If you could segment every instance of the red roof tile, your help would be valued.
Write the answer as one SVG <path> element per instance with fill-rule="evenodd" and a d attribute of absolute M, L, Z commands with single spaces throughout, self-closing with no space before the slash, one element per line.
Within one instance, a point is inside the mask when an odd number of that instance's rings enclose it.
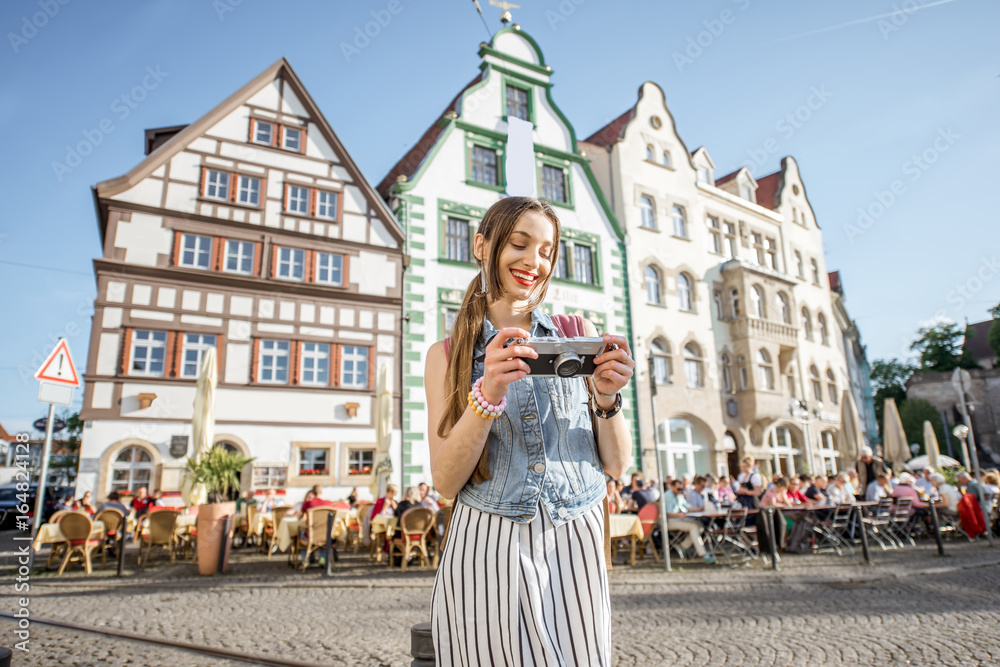
<path fill-rule="evenodd" d="M 607 147 L 621 139 L 625 128 L 634 115 L 634 107 L 629 109 L 621 115 L 600 129 L 584 140 L 585 142 L 607 148 Z"/>
<path fill-rule="evenodd" d="M 464 93 L 481 79 L 482 75 L 478 75 L 457 94 L 442 113 L 420 138 L 417 142 L 387 174 L 378 185 L 376 189 L 383 198 L 388 199 L 392 189 L 400 175 L 404 175 L 408 178 L 413 176 L 437 141 L 444 129 L 439 122 L 440 118 L 450 111 L 457 111 L 458 103 Z"/>
<path fill-rule="evenodd" d="M 839 271 L 828 272 L 828 277 L 831 291 L 833 291 L 843 295 L 843 289 L 840 278 Z"/>
<path fill-rule="evenodd" d="M 757 204 L 768 209 L 775 210 L 777 205 L 777 196 L 781 182 L 781 172 L 779 171 L 756 179 L 757 186 L 756 195 L 756 200 Z"/>
<path fill-rule="evenodd" d="M 715 185 L 718 187 L 734 179 L 738 173 L 743 169 L 741 168 L 732 172 L 721 177 L 715 179 Z"/>
<path fill-rule="evenodd" d="M 4 426 L 0 425 L 0 440 L 11 442 L 15 439 L 2 427 Z"/>

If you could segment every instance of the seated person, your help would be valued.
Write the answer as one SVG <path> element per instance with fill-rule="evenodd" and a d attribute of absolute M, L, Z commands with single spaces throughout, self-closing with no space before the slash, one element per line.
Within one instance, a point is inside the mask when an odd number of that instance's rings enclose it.
<path fill-rule="evenodd" d="M 74 511 L 76 508 L 76 502 L 73 494 L 69 494 L 60 499 L 56 506 L 56 511 Z"/>
<path fill-rule="evenodd" d="M 714 493 L 717 500 L 720 505 L 731 504 L 736 501 L 736 495 L 732 488 L 733 481 L 730 477 L 725 476 L 717 480 L 714 489 Z"/>
<path fill-rule="evenodd" d="M 609 480 L 607 483 L 607 496 L 609 513 L 621 513 L 625 507 L 625 502 L 621 497 L 618 490 L 618 485 L 616 480 Z"/>
<path fill-rule="evenodd" d="M 422 507 L 420 492 L 418 486 L 409 486 L 404 491 L 402 498 L 397 505 L 395 509 L 396 516 L 401 519 L 404 513 L 410 509 Z M 402 532 L 397 523 L 397 528 L 394 534 L 394 538 L 402 538 Z"/>
<path fill-rule="evenodd" d="M 761 498 L 761 506 L 767 508 L 767 507 L 788 508 L 792 507 L 792 503 L 788 495 L 788 479 L 776 476 L 773 483 Z"/>
<path fill-rule="evenodd" d="M 830 504 L 828 489 L 829 479 L 824 475 L 817 475 L 811 482 L 806 490 L 803 494 L 812 505 L 825 505 Z M 807 479 L 808 475 L 801 476 Z"/>
<path fill-rule="evenodd" d="M 236 502 L 236 512 L 245 514 L 245 507 L 250 504 L 256 504 L 255 495 L 255 491 L 251 489 L 247 491 L 244 495 L 238 498 Z"/>
<path fill-rule="evenodd" d="M 136 491 L 136 496 L 132 499 L 131 504 L 132 509 L 135 513 L 136 518 L 139 519 L 147 513 L 152 501 L 148 494 L 148 491 L 146 487 L 141 487 Z"/>
<path fill-rule="evenodd" d="M 803 493 L 801 489 L 808 487 L 808 482 L 801 479 L 803 477 L 810 478 L 804 474 L 797 477 L 792 476 L 788 478 L 788 486 L 787 495 L 792 504 L 806 506 L 810 504 L 809 499 Z"/>
<path fill-rule="evenodd" d="M 351 491 L 347 499 L 351 507 L 353 507 L 356 505 L 358 497 L 358 492 L 357 487 L 352 487 Z"/>
<path fill-rule="evenodd" d="M 165 507 L 165 502 L 163 499 L 161 491 L 154 491 L 150 497 L 150 507 Z"/>
<path fill-rule="evenodd" d="M 955 486 L 947 483 L 945 477 L 939 473 L 932 473 L 930 478 L 940 499 L 935 503 L 938 512 L 941 512 L 951 517 L 958 517 L 958 504 L 961 498 L 961 494 Z"/>
<path fill-rule="evenodd" d="M 648 488 L 634 488 L 633 486 L 629 508 L 637 512 L 640 510 L 647 504 L 655 501 L 654 491 Z"/>
<path fill-rule="evenodd" d="M 421 505 L 436 512 L 440 509 L 440 505 L 436 496 L 431 490 L 428 484 L 424 483 L 420 483 L 417 488 L 420 496 L 420 505 Z"/>
<path fill-rule="evenodd" d="M 303 515 L 303 506 L 316 498 L 316 494 L 314 490 L 310 488 L 306 493 L 302 501 L 294 505 L 292 510 L 286 515 L 289 517 L 298 517 Z"/>
<path fill-rule="evenodd" d="M 911 516 L 919 510 L 923 510 L 928 504 L 921 499 L 921 495 L 917 488 L 917 481 L 913 475 L 904 471 L 899 477 L 899 482 L 890 495 L 894 498 L 910 498 L 912 501 L 910 511 Z"/>
<path fill-rule="evenodd" d="M 827 486 L 827 494 L 831 502 L 836 505 L 843 504 L 853 504 L 855 500 L 853 489 L 849 482 L 848 474 L 841 472 L 834 479 L 834 484 Z"/>
<path fill-rule="evenodd" d="M 705 490 L 707 485 L 707 481 L 705 477 L 697 474 L 694 479 L 691 487 L 686 490 L 684 496 L 690 511 L 697 512 L 708 511 L 706 504 Z"/>
<path fill-rule="evenodd" d="M 893 490 L 892 486 L 890 482 L 889 474 L 883 471 L 877 474 L 875 479 L 869 484 L 865 494 L 865 501 L 878 501 L 884 498 L 892 496 Z"/>
<path fill-rule="evenodd" d="M 92 492 L 88 490 L 84 494 L 77 502 L 77 508 L 91 515 L 93 515 L 96 511 L 92 503 Z"/>
<path fill-rule="evenodd" d="M 276 491 L 272 488 L 267 488 L 264 493 L 264 497 L 258 501 L 257 508 L 258 513 L 271 513 L 277 504 L 276 495 Z"/>
<path fill-rule="evenodd" d="M 120 494 L 116 491 L 112 491 L 108 495 L 105 501 L 97 506 L 96 511 L 100 512 L 106 509 L 114 509 L 122 513 L 123 516 L 127 516 L 129 512 L 128 508 L 122 503 L 120 501 Z"/>
<path fill-rule="evenodd" d="M 667 518 L 667 531 L 679 531 L 688 533 L 681 545 L 685 549 L 693 546 L 697 554 L 710 564 L 715 562 L 714 558 L 706 552 L 702 536 L 703 526 L 701 522 L 685 518 L 689 508 L 684 496 L 682 480 L 675 479 L 671 482 L 670 490 L 666 495 L 665 506 Z"/>
<path fill-rule="evenodd" d="M 398 491 L 398 487 L 391 482 L 386 485 L 385 495 L 381 498 L 377 499 L 372 508 L 370 516 L 372 518 L 381 515 L 390 516 L 394 516 L 398 503 L 395 499 L 395 496 Z"/>
<path fill-rule="evenodd" d="M 1000 475 L 997 473 L 992 471 L 986 473 L 983 478 L 984 482 L 984 492 L 995 496 L 996 495 L 1000 494 Z"/>
<path fill-rule="evenodd" d="M 914 485 L 917 490 L 928 496 L 936 494 L 934 483 L 931 480 L 931 476 L 935 471 L 929 467 L 925 467 L 920 478 L 916 480 L 915 485 Z"/>

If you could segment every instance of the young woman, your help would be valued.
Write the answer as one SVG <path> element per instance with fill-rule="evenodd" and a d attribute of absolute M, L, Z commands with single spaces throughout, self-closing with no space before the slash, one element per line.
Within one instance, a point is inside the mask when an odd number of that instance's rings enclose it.
<path fill-rule="evenodd" d="M 474 255 L 482 271 L 469 284 L 448 345 L 441 341 L 429 348 L 425 370 L 430 456 L 434 485 L 443 498 L 458 498 L 432 596 L 432 625 L 438 665 L 535 665 L 568 664 L 610 665 L 610 610 L 605 563 L 602 499 L 606 496 L 605 473 L 618 479 L 627 467 L 632 438 L 621 408 L 620 390 L 629 383 L 635 366 L 626 337 L 605 333 L 606 350 L 596 358 L 597 367 L 591 378 L 532 378 L 527 361 L 538 357 L 531 347 L 505 344 L 509 339 L 560 335 L 551 319 L 541 308 L 558 255 L 560 232 L 558 216 L 548 204 L 528 197 L 507 197 L 497 202 L 485 213 L 475 238 Z M 586 336 L 598 336 L 594 324 L 584 321 Z"/>

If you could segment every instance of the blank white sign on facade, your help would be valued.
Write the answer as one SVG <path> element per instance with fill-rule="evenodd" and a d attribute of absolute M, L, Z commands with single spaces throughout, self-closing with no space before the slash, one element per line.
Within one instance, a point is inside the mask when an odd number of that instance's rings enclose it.
<path fill-rule="evenodd" d="M 508 117 L 508 140 L 506 145 L 505 168 L 507 187 L 507 194 L 511 196 L 536 196 L 536 186 L 533 139 L 532 135 L 533 127 L 532 123 L 513 117 Z"/>

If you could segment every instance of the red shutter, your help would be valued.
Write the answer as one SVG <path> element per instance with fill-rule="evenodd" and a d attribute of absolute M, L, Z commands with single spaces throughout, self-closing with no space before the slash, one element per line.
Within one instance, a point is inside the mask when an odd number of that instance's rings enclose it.
<path fill-rule="evenodd" d="M 131 346 L 133 335 L 133 328 L 125 328 L 124 331 L 123 342 L 119 367 L 119 375 L 126 375 L 130 364 Z"/>
<path fill-rule="evenodd" d="M 349 283 L 349 275 L 348 271 L 349 265 L 349 255 L 345 254 L 343 255 L 342 270 L 342 285 L 346 287 Z"/>
<path fill-rule="evenodd" d="M 315 250 L 306 250 L 305 263 L 305 282 L 310 283 L 316 283 L 316 264 L 317 254 Z"/>
<path fill-rule="evenodd" d="M 283 203 L 283 211 L 287 211 L 288 209 L 289 184 L 285 182 L 284 186 Z"/>
<path fill-rule="evenodd" d="M 254 247 L 254 253 L 253 274 L 256 278 L 261 276 L 261 267 L 263 256 L 263 249 L 264 245 L 263 242 L 255 242 Z"/>
<path fill-rule="evenodd" d="M 181 249 L 182 249 L 182 238 L 183 234 L 179 231 L 175 231 L 174 246 L 173 250 L 172 265 L 175 266 L 179 266 Z"/>
<path fill-rule="evenodd" d="M 278 245 L 272 245 L 272 253 L 270 271 L 270 275 L 273 279 L 277 277 L 278 251 Z"/>
<path fill-rule="evenodd" d="M 331 344 L 331 354 L 330 383 L 332 387 L 339 387 L 340 381 L 340 370 L 341 348 L 340 344 Z"/>
<path fill-rule="evenodd" d="M 309 207 L 308 209 L 310 217 L 315 217 L 316 213 L 316 208 L 318 196 L 318 190 L 315 188 L 311 188 L 309 194 Z"/>
<path fill-rule="evenodd" d="M 336 193 L 337 202 L 337 206 L 336 219 L 338 222 L 342 220 L 343 202 L 343 193 L 340 192 Z"/>
<path fill-rule="evenodd" d="M 307 133 L 306 131 L 306 127 L 299 128 L 300 132 L 300 147 L 299 151 L 302 155 L 306 153 L 306 138 Z"/>
<path fill-rule="evenodd" d="M 237 191 L 239 184 L 239 174 L 232 172 L 230 175 L 230 185 L 228 201 L 232 202 L 236 202 L 237 195 Z"/>
<path fill-rule="evenodd" d="M 368 389 L 372 391 L 375 387 L 375 350 L 374 346 L 368 346 Z"/>
<path fill-rule="evenodd" d="M 201 170 L 200 197 L 204 197 L 207 184 L 207 172 L 208 168 L 203 166 Z"/>
<path fill-rule="evenodd" d="M 170 378 L 177 377 L 175 365 L 178 354 L 177 345 L 178 339 L 183 337 L 178 335 L 178 332 L 168 331 L 167 335 L 165 361 L 164 369 L 165 371 L 164 376 Z"/>
<path fill-rule="evenodd" d="M 252 342 L 252 353 L 250 367 L 250 374 L 249 383 L 253 384 L 257 382 L 257 373 L 260 344 L 260 340 L 255 338 Z"/>
<path fill-rule="evenodd" d="M 225 239 L 220 237 L 212 237 L 212 255 L 211 270 L 216 271 L 221 270 L 222 264 L 223 249 L 225 246 Z"/>
<path fill-rule="evenodd" d="M 299 383 L 299 362 L 301 355 L 301 341 L 290 341 L 290 374 L 291 384 L 297 386 Z"/>

